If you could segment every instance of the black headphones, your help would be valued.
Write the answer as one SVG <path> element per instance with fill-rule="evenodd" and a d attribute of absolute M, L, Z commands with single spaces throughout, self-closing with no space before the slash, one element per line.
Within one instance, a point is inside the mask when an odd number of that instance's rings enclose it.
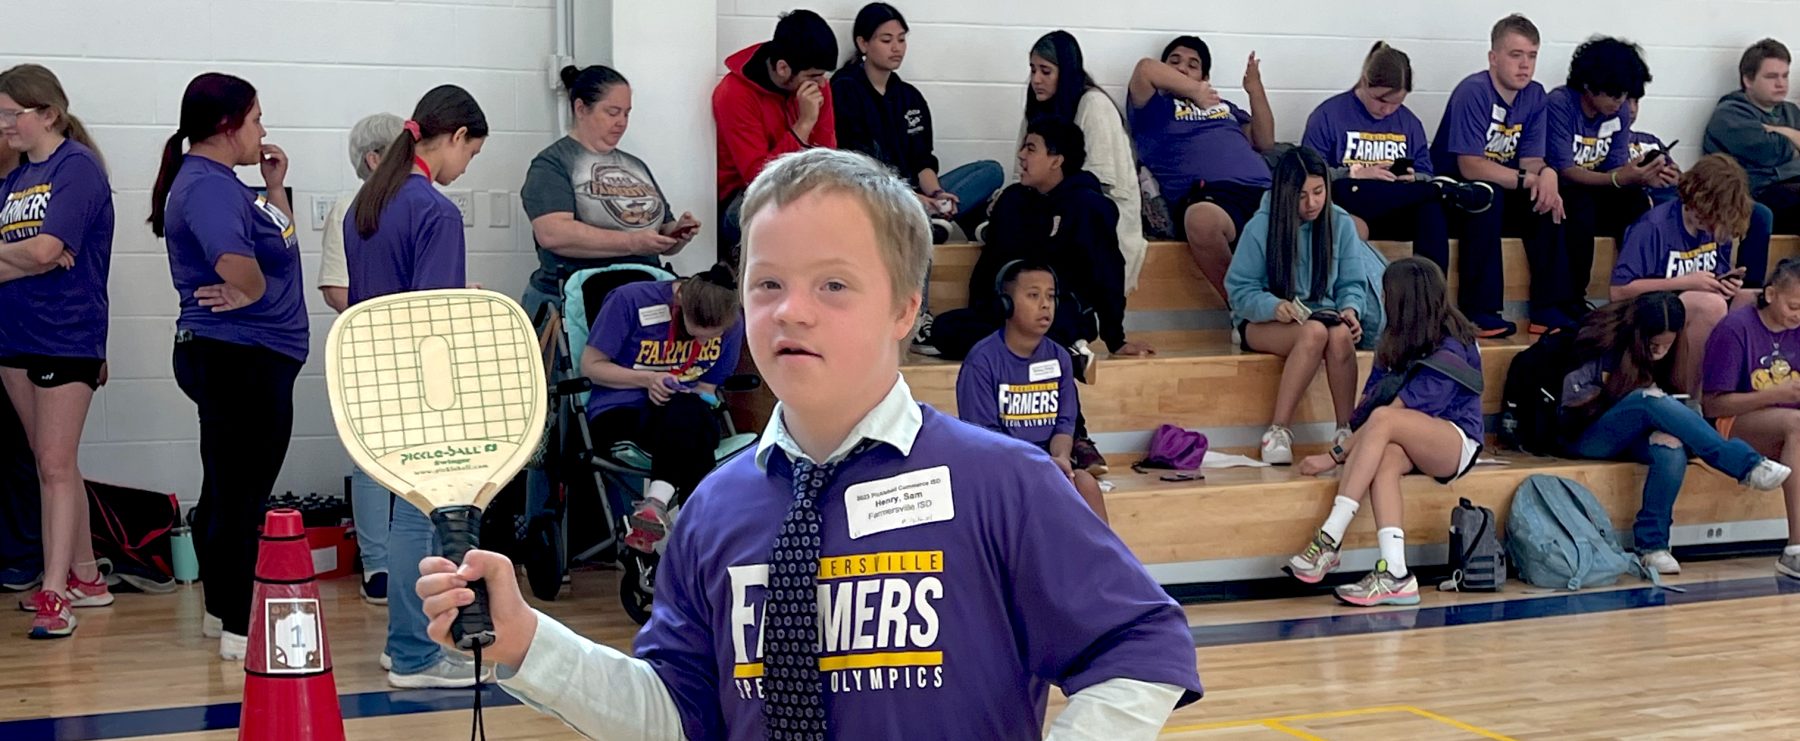
<path fill-rule="evenodd" d="M 1018 274 L 1024 271 L 1028 261 L 1023 259 L 1014 259 L 1004 264 L 996 275 L 994 288 L 1003 321 L 1010 319 L 1015 311 L 1013 300 L 1004 288 L 1005 283 L 1016 278 Z M 1060 289 L 1060 280 L 1053 268 L 1046 264 L 1038 266 L 1031 266 L 1033 270 L 1047 272 L 1052 276 L 1054 289 L 1051 296 L 1053 302 L 1057 300 Z"/>

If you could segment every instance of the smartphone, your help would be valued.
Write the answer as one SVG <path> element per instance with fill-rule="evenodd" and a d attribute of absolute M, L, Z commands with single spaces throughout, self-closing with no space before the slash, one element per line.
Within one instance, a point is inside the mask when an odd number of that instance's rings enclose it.
<path fill-rule="evenodd" d="M 1396 159 L 1389 167 L 1390 171 L 1397 175 L 1407 175 L 1413 173 L 1413 160 L 1410 158 L 1402 157 Z"/>
<path fill-rule="evenodd" d="M 1333 327 L 1343 323 L 1343 320 L 1340 313 L 1335 310 L 1325 309 L 1315 311 L 1308 315 L 1308 320 L 1321 323 L 1328 327 Z"/>
<path fill-rule="evenodd" d="M 1180 471 L 1164 474 L 1159 477 L 1161 481 L 1170 482 L 1181 482 L 1197 480 L 1204 480 L 1204 475 L 1197 471 Z"/>
<path fill-rule="evenodd" d="M 1747 268 L 1740 266 L 1720 276 L 1720 280 L 1732 280 L 1742 284 L 1744 280 Z"/>
<path fill-rule="evenodd" d="M 1655 150 L 1645 155 L 1642 163 L 1646 165 L 1651 164 L 1668 155 L 1669 150 L 1672 150 L 1675 146 L 1679 144 L 1680 140 L 1676 140 L 1668 144 L 1662 149 Z"/>

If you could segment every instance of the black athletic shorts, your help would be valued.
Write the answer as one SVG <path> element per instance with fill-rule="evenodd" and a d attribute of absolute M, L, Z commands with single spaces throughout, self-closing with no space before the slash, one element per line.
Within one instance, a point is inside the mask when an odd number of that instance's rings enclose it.
<path fill-rule="evenodd" d="M 23 369 L 36 387 L 51 388 L 70 383 L 85 383 L 93 389 L 98 389 L 104 360 L 95 358 L 58 357 L 39 355 L 14 355 L 0 358 L 0 367 Z"/>
<path fill-rule="evenodd" d="M 1171 213 L 1171 221 L 1178 239 L 1185 240 L 1185 214 L 1192 205 L 1204 202 L 1211 203 L 1223 209 L 1231 219 L 1240 237 L 1246 223 L 1258 210 L 1267 188 L 1230 182 L 1196 182 L 1176 203 Z"/>

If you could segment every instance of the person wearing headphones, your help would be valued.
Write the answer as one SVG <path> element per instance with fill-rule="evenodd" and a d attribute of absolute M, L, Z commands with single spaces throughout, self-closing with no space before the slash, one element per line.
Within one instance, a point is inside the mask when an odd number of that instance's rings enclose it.
<path fill-rule="evenodd" d="M 1072 359 L 1067 350 L 1046 338 L 1055 318 L 1058 296 L 1058 277 L 1047 263 L 1016 259 L 1003 267 L 996 280 L 995 291 L 1006 323 L 1002 329 L 976 344 L 960 367 L 956 383 L 958 416 L 962 421 L 1039 446 L 1072 483 L 1095 514 L 1107 521 L 1100 483 L 1088 471 L 1073 469 L 1072 457 L 1079 404 Z"/>

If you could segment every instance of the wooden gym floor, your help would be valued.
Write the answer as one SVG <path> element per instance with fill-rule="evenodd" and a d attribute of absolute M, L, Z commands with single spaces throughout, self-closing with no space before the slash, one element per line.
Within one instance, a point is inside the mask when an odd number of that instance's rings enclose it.
<path fill-rule="evenodd" d="M 1800 655 L 1800 582 L 1775 576 L 1770 556 L 1687 563 L 1687 572 L 1671 581 L 1689 589 L 1685 594 L 1648 589 L 1641 581 L 1569 595 L 1513 584 L 1501 595 L 1428 593 L 1418 608 L 1365 611 L 1339 606 L 1325 596 L 1204 604 L 1187 607 L 1207 698 L 1174 714 L 1165 732 L 1167 739 L 1409 739 L 1800 738 L 1800 711 L 1791 690 Z M 171 595 L 122 595 L 114 607 L 86 611 L 76 638 L 44 643 L 23 638 L 29 617 L 16 611 L 0 649 L 0 738 L 8 741 L 114 739 L 233 740 L 243 679 L 241 666 L 215 660 L 216 643 L 199 636 L 201 605 L 197 588 Z M 399 691 L 388 688 L 376 662 L 384 635 L 385 609 L 360 603 L 352 578 L 322 583 L 337 683 L 351 739 L 458 738 L 469 731 L 469 691 Z M 574 595 L 540 606 L 585 634 L 623 649 L 636 631 L 616 606 L 616 572 L 585 571 L 576 574 Z M 489 739 L 575 739 L 563 725 L 490 689 L 486 716 Z"/>

